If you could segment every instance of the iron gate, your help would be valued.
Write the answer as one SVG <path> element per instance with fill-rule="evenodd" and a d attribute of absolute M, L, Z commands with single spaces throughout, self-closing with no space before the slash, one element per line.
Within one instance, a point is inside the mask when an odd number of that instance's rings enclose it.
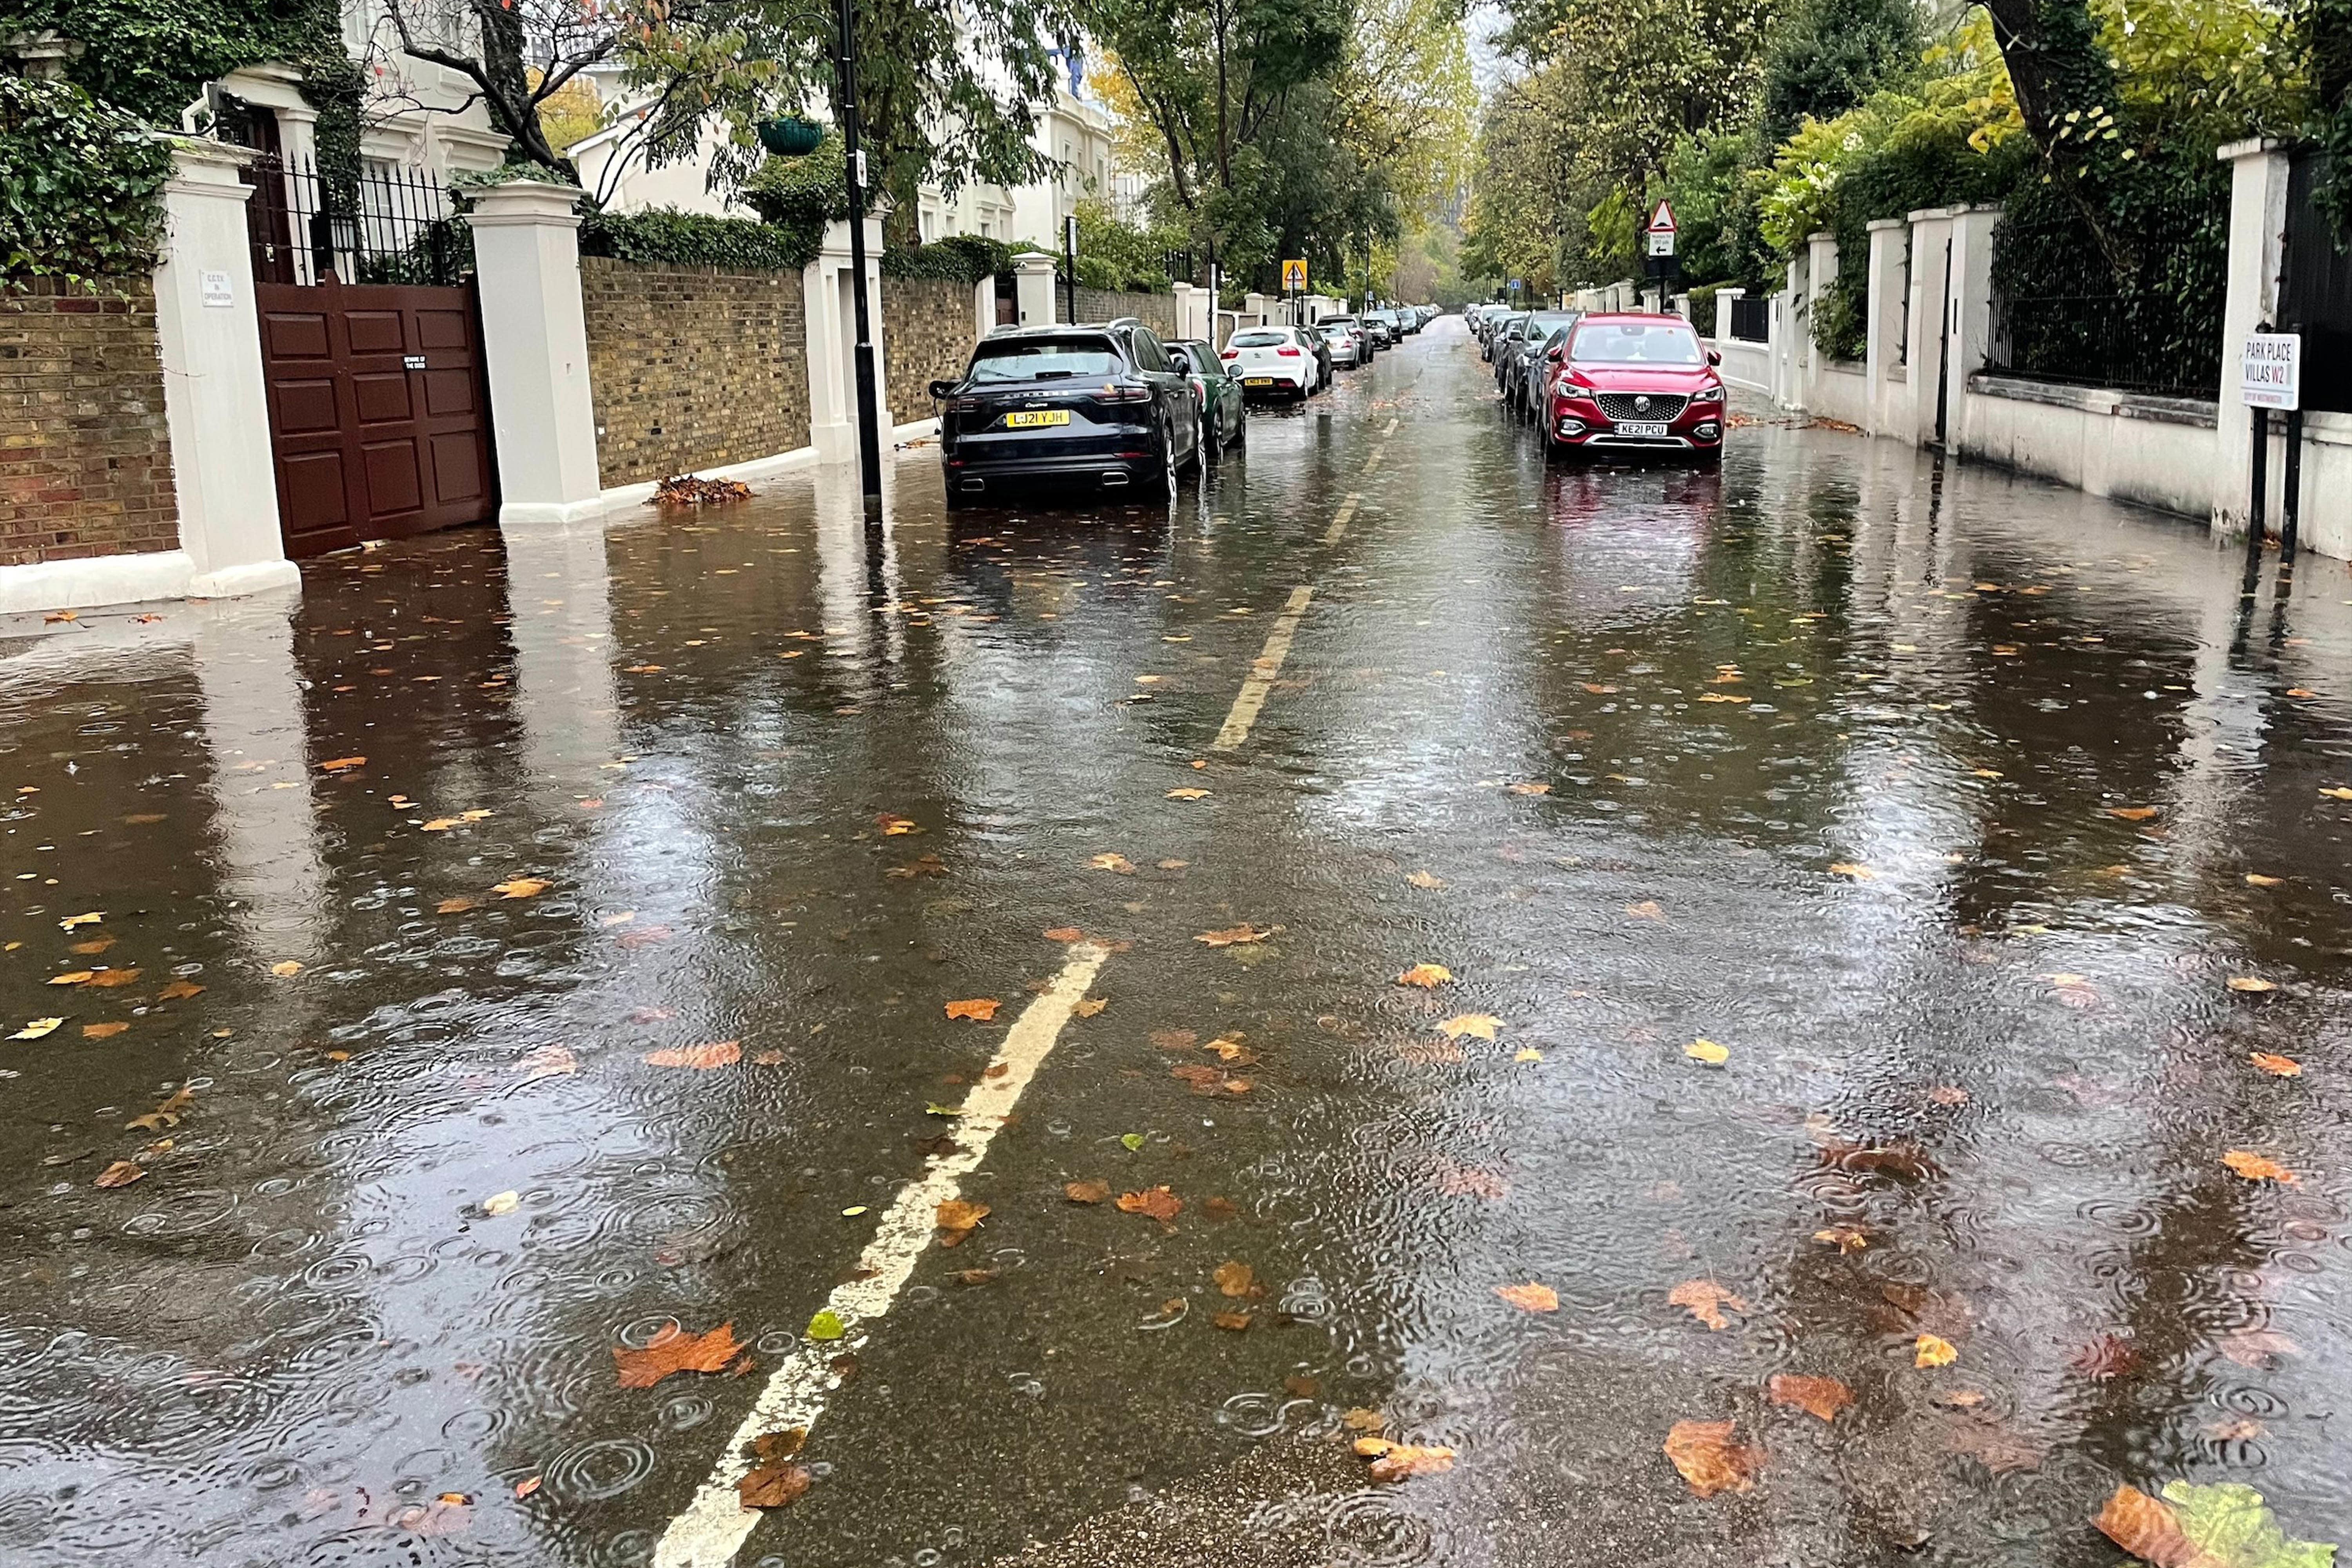
<path fill-rule="evenodd" d="M 2303 408 L 2352 413 L 2352 258 L 2314 201 L 2314 188 L 2329 168 L 2326 154 L 2308 148 L 2291 155 L 2284 253 L 2276 328 L 2303 334 L 2300 393 Z"/>
<path fill-rule="evenodd" d="M 376 169 L 336 189 L 308 162 L 268 155 L 251 164 L 247 177 L 259 187 L 247 212 L 282 531 L 287 554 L 294 558 L 492 519 L 496 503 L 470 236 L 441 189 L 424 170 Z"/>

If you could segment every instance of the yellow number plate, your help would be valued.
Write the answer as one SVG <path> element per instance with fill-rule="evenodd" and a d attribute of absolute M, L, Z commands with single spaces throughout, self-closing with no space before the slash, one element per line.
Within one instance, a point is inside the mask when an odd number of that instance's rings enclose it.
<path fill-rule="evenodd" d="M 1007 428 L 1027 428 L 1068 425 L 1070 418 L 1069 413 L 1066 410 L 1024 411 L 1009 413 L 1005 417 Z"/>

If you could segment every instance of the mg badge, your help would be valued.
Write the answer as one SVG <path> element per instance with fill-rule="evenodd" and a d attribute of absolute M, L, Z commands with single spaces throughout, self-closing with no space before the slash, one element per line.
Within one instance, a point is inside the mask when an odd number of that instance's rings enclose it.
<path fill-rule="evenodd" d="M 1651 407 L 1651 399 L 1646 395 L 1637 395 L 1634 400 L 1634 408 L 1637 413 L 1645 414 L 1649 412 Z"/>

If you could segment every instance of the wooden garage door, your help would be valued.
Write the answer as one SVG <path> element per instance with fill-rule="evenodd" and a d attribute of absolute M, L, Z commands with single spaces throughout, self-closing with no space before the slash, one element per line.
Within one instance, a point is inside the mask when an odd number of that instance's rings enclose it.
<path fill-rule="evenodd" d="M 256 285 L 282 529 L 287 554 L 293 558 L 491 519 L 496 509 L 474 291 L 469 287 L 345 286 L 330 281 L 312 286 Z"/>

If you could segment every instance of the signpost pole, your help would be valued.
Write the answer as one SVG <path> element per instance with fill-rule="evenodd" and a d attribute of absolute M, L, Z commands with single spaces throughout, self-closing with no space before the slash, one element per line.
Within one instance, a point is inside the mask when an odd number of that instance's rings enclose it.
<path fill-rule="evenodd" d="M 2301 454 L 2303 440 L 2303 413 L 2299 406 L 2286 413 L 2284 465 L 2283 478 L 2283 511 L 2281 542 L 2282 563 L 2293 562 L 2298 542 Z"/>
<path fill-rule="evenodd" d="M 2259 405 L 2250 408 L 2252 427 L 2251 490 L 2249 517 L 2250 548 L 2259 552 L 2266 534 L 2265 511 L 2267 479 L 2268 409 Z"/>
<path fill-rule="evenodd" d="M 1075 215 L 1066 216 L 1064 227 L 1065 266 L 1066 277 L 1066 321 L 1074 324 L 1077 320 L 1076 297 L 1078 285 L 1076 266 L 1077 241 L 1077 221 Z"/>

